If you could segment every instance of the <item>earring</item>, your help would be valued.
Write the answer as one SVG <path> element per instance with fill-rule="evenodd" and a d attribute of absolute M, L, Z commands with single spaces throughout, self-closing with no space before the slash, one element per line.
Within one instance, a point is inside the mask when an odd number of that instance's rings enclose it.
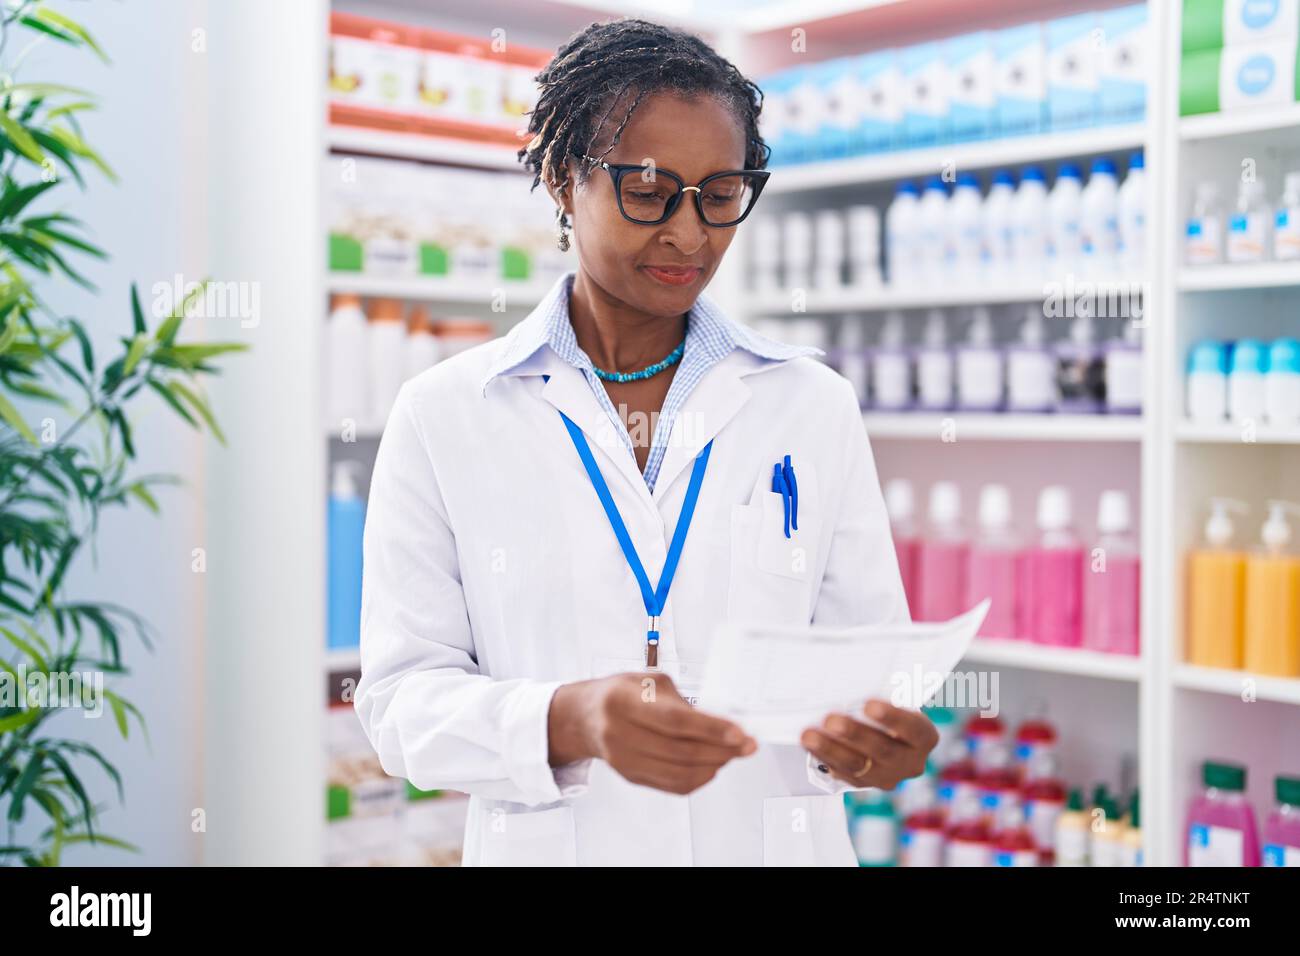
<path fill-rule="evenodd" d="M 557 245 L 560 251 L 568 251 L 570 247 L 570 243 L 564 211 L 562 207 L 557 207 L 556 226 Z"/>

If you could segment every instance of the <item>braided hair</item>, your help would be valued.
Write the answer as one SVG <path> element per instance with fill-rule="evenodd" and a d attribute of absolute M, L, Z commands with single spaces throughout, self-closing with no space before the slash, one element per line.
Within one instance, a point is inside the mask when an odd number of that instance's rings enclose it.
<path fill-rule="evenodd" d="M 533 139 L 516 154 L 523 165 L 534 173 L 533 190 L 543 181 L 560 188 L 568 183 L 567 158 L 585 155 L 607 119 L 627 93 L 633 96 L 604 152 L 612 150 L 635 109 L 646 95 L 658 92 L 715 95 L 737 116 L 746 136 L 745 167 L 752 169 L 765 169 L 770 150 L 757 131 L 763 98 L 761 90 L 702 40 L 683 31 L 630 17 L 603 23 L 593 23 L 569 39 L 535 78 L 541 92 L 527 128 Z M 578 181 L 585 182 L 591 172 L 588 163 L 579 164 Z"/>

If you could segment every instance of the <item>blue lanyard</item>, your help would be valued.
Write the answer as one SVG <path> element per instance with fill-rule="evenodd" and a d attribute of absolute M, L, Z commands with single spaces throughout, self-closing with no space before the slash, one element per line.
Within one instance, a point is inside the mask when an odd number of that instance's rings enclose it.
<path fill-rule="evenodd" d="M 595 461 L 585 437 L 579 427 L 561 411 L 561 416 L 603 507 L 628 564 L 639 584 L 648 618 L 647 633 L 646 662 L 648 667 L 657 667 L 657 649 L 659 640 L 658 621 L 667 599 L 693 515 L 712 446 L 711 440 L 695 459 L 688 487 L 657 589 L 652 586 L 606 483 Z"/>

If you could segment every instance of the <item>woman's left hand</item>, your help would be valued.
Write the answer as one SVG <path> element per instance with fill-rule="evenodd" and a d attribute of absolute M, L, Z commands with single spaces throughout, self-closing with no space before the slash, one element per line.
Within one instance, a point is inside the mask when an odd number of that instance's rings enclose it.
<path fill-rule="evenodd" d="M 863 713 L 886 729 L 882 731 L 846 714 L 829 713 L 820 727 L 806 729 L 801 736 L 801 744 L 837 778 L 858 787 L 874 787 L 890 791 L 902 780 L 920 775 L 924 770 L 927 757 L 939 741 L 939 734 L 932 722 L 922 712 L 897 707 L 883 700 L 875 699 L 866 702 Z"/>

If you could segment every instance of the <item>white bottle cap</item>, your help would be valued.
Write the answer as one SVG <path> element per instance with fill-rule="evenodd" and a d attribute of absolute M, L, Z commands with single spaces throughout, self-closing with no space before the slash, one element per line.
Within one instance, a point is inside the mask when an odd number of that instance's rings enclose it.
<path fill-rule="evenodd" d="M 1240 514 L 1245 514 L 1247 510 L 1245 503 L 1237 499 L 1215 497 L 1210 500 L 1211 512 L 1205 528 L 1205 538 L 1207 543 L 1216 547 L 1221 547 L 1227 544 L 1232 538 L 1234 527 L 1228 512 L 1235 511 Z"/>
<path fill-rule="evenodd" d="M 1244 181 L 1240 184 L 1239 193 L 1240 200 L 1247 202 L 1264 199 L 1266 194 L 1265 181 L 1258 179 L 1256 180 Z"/>
<path fill-rule="evenodd" d="M 1104 490 L 1099 499 L 1097 527 L 1100 534 L 1115 534 L 1129 532 L 1131 520 L 1128 496 L 1122 490 Z"/>
<path fill-rule="evenodd" d="M 961 513 L 959 488 L 955 483 L 948 481 L 938 481 L 931 488 L 929 504 L 929 515 L 931 522 L 937 525 L 942 524 L 956 523 L 960 518 Z"/>
<path fill-rule="evenodd" d="M 888 514 L 891 522 L 903 522 L 913 518 L 915 510 L 915 504 L 912 483 L 905 479 L 892 479 L 887 484 L 885 490 L 885 500 Z"/>
<path fill-rule="evenodd" d="M 1005 485 L 993 483 L 984 485 L 981 490 L 979 506 L 979 522 L 982 529 L 989 530 L 1002 530 L 1009 526 L 1011 518 L 1011 505 L 1009 492 Z"/>
<path fill-rule="evenodd" d="M 1070 333 L 1071 340 L 1075 345 L 1084 346 L 1091 345 L 1094 338 L 1094 325 L 1091 316 L 1087 314 L 1080 314 L 1071 322 Z"/>
<path fill-rule="evenodd" d="M 947 330 L 943 312 L 939 309 L 931 309 L 928 313 L 923 335 L 925 345 L 932 348 L 944 348 L 947 344 Z"/>
<path fill-rule="evenodd" d="M 1300 505 L 1287 501 L 1274 499 L 1267 502 L 1269 514 L 1261 529 L 1261 539 L 1264 546 L 1270 550 L 1280 550 L 1286 547 L 1291 539 L 1291 530 L 1286 518 L 1286 511 L 1300 516 Z"/>
<path fill-rule="evenodd" d="M 1037 518 L 1038 528 L 1043 531 L 1054 531 L 1066 529 L 1071 525 L 1072 515 L 1070 492 L 1068 488 L 1059 485 L 1045 487 L 1040 493 L 1038 501 Z"/>
<path fill-rule="evenodd" d="M 967 331 L 967 340 L 969 345 L 979 347 L 990 347 L 993 343 L 993 329 L 989 309 L 984 306 L 977 306 L 973 310 L 971 323 Z"/>
<path fill-rule="evenodd" d="M 904 318 L 901 312 L 891 311 L 886 317 L 881 331 L 880 346 L 888 348 L 899 348 L 905 344 L 905 333 Z"/>
<path fill-rule="evenodd" d="M 1044 329 L 1042 312 L 1040 306 L 1030 306 L 1027 310 L 1025 319 L 1021 327 L 1021 341 L 1028 346 L 1042 346 L 1044 339 Z"/>
<path fill-rule="evenodd" d="M 359 497 L 355 474 L 355 470 L 358 466 L 355 461 L 344 460 L 335 463 L 332 470 L 331 489 L 331 496 L 337 499 L 353 499 Z"/>

